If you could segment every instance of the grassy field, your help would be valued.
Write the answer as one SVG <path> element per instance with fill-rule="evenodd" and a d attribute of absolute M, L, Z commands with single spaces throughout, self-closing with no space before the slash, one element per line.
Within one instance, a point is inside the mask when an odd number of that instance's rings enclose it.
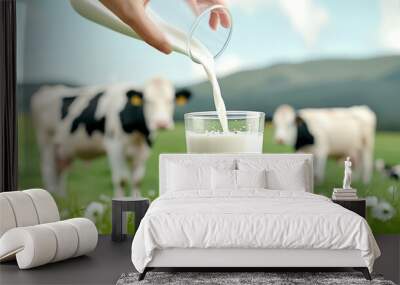
<path fill-rule="evenodd" d="M 111 232 L 110 215 L 110 202 L 106 196 L 112 197 L 113 193 L 107 158 L 103 157 L 89 163 L 77 160 L 73 164 L 68 176 L 68 194 L 66 198 L 56 197 L 63 218 L 83 215 L 88 204 L 93 201 L 100 201 L 105 207 L 105 211 L 101 217 L 97 217 L 97 224 L 100 232 L 107 233 Z M 368 186 L 355 182 L 352 187 L 357 188 L 359 197 L 375 196 L 390 203 L 394 208 L 396 213 L 390 220 L 383 221 L 373 216 L 372 208 L 368 208 L 368 222 L 375 233 L 400 233 L 400 183 L 384 177 L 379 173 L 374 173 L 372 181 Z M 153 199 L 158 196 L 158 157 L 160 153 L 174 153 L 185 152 L 185 142 L 183 124 L 178 123 L 174 130 L 161 133 L 157 136 L 150 159 L 147 163 L 147 169 L 141 190 L 143 196 Z M 19 125 L 20 175 L 19 180 L 21 189 L 38 187 L 42 187 L 39 165 L 39 157 L 30 120 L 20 116 Z M 382 158 L 388 163 L 394 164 L 400 162 L 400 133 L 380 132 L 376 138 L 376 145 L 375 158 Z M 330 160 L 327 166 L 325 183 L 315 186 L 315 193 L 330 196 L 333 187 L 341 185 L 343 170 L 342 161 L 339 165 L 336 161 Z M 292 152 L 291 148 L 277 145 L 272 142 L 272 128 L 267 126 L 264 137 L 264 153 L 275 153 Z"/>

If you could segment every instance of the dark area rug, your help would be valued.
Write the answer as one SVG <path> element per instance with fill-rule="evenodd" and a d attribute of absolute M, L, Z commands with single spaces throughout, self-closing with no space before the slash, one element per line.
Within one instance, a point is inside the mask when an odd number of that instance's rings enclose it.
<path fill-rule="evenodd" d="M 396 285 L 392 281 L 384 280 L 382 276 L 378 275 L 372 275 L 373 281 L 366 280 L 361 273 L 357 272 L 148 272 L 144 280 L 138 281 L 139 273 L 132 273 L 122 274 L 116 285 L 151 284 L 155 284 L 159 285 L 168 284 L 174 285 L 195 284 L 231 285 L 248 284 L 282 284 L 286 285 L 309 284 L 343 285 L 350 284 L 363 284 Z"/>

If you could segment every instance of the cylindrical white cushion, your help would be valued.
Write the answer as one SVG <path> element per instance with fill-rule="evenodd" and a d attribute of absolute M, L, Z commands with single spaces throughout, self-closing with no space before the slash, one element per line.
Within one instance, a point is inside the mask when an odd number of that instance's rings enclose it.
<path fill-rule="evenodd" d="M 84 218 L 75 218 L 63 221 L 70 224 L 76 229 L 78 234 L 79 242 L 78 248 L 74 256 L 74 257 L 85 254 L 95 249 L 98 239 L 98 234 L 97 229 L 94 223 L 88 219 Z"/>
<path fill-rule="evenodd" d="M 37 215 L 38 215 L 39 223 L 40 224 L 55 222 L 60 220 L 59 212 L 56 204 L 53 198 L 50 193 L 42 189 L 29 189 L 22 192 L 29 195 L 33 202 L 36 209 Z"/>
<path fill-rule="evenodd" d="M 10 203 L 7 198 L 6 198 L 0 194 L 0 237 L 8 230 L 17 227 L 16 222 L 12 207 L 11 207 Z"/>
<path fill-rule="evenodd" d="M 4 192 L 0 194 L 9 201 L 14 213 L 17 227 L 22 227 L 35 225 L 39 223 L 38 216 L 34 205 L 32 200 L 29 195 L 21 191 L 14 191 L 10 192 Z"/>
<path fill-rule="evenodd" d="M 23 191 L 13 191 L 0 193 L 0 237 L 8 230 L 15 227 L 28 226 L 58 221 L 60 218 L 57 206 L 52 196 L 46 191 L 42 189 L 30 189 Z"/>
<path fill-rule="evenodd" d="M 78 246 L 78 234 L 74 228 L 69 224 L 62 221 L 58 222 L 44 224 L 43 226 L 50 228 L 54 233 L 56 237 L 57 246 L 57 250 L 52 262 L 55 262 L 69 258 L 73 256 L 77 250 Z"/>
<path fill-rule="evenodd" d="M 0 261 L 9 259 L 9 257 L 15 255 L 20 269 L 26 269 L 42 265 L 50 262 L 54 262 L 73 257 L 85 254 L 95 249 L 97 244 L 98 234 L 95 226 L 92 221 L 84 218 L 75 218 L 73 219 L 46 224 L 37 225 L 28 227 L 20 227 L 9 230 L 0 238 Z"/>
<path fill-rule="evenodd" d="M 8 231 L 0 238 L 0 260 L 11 255 L 16 254 L 17 263 L 20 269 L 26 269 L 42 265 L 51 262 L 55 255 L 57 246 L 55 234 L 48 228 L 44 227 L 41 225 L 35 225 L 37 226 L 21 227 L 15 228 Z"/>

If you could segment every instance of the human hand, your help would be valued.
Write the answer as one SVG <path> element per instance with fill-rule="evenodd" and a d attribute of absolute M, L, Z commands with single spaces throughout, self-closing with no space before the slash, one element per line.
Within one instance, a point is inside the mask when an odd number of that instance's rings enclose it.
<path fill-rule="evenodd" d="M 219 23 L 225 28 L 229 28 L 231 24 L 230 17 L 226 11 L 225 9 L 216 9 L 211 12 L 209 20 L 209 26 L 214 30 L 218 29 L 217 28 Z M 196 15 L 198 15 L 206 8 L 211 6 L 212 5 L 221 5 L 225 6 L 225 4 L 223 0 L 187 0 L 192 9 Z"/>
<path fill-rule="evenodd" d="M 144 9 L 150 0 L 100 0 L 101 2 L 124 22 L 129 26 L 147 43 L 162 52 L 168 54 L 172 52 L 171 46 L 162 32 L 156 25 L 147 15 Z M 220 9 L 211 12 L 209 23 L 210 27 L 214 30 L 216 30 L 219 23 L 224 27 L 227 28 L 231 25 L 229 16 L 224 9 Z M 225 5 L 224 4 L 223 0 L 186 0 L 196 15 L 200 14 L 203 8 L 208 5 L 217 4 Z"/>

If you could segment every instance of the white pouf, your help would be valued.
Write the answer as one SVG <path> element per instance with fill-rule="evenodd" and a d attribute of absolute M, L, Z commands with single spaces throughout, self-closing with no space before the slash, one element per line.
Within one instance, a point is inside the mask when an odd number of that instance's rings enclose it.
<path fill-rule="evenodd" d="M 44 190 L 40 189 L 31 189 L 29 190 L 24 190 L 23 193 L 28 194 L 32 200 L 35 206 L 36 211 L 39 220 L 39 224 L 49 223 L 61 220 L 60 219 L 58 208 L 53 198 L 50 193 Z"/>
<path fill-rule="evenodd" d="M 0 238 L 0 259 L 4 258 L 8 260 L 15 255 L 20 269 L 26 269 L 39 266 L 47 263 L 54 262 L 86 254 L 91 251 L 96 247 L 98 238 L 96 227 L 90 220 L 82 218 L 75 218 L 69 220 L 33 226 L 15 228 L 8 231 Z"/>
<path fill-rule="evenodd" d="M 54 262 L 66 259 L 74 256 L 78 249 L 78 244 L 79 240 L 77 231 L 69 224 L 63 221 L 59 222 L 51 223 L 43 225 L 44 227 L 48 227 L 52 231 L 55 236 L 57 243 L 57 249 L 55 255 L 51 261 Z"/>
<path fill-rule="evenodd" d="M 20 269 L 26 269 L 83 255 L 95 249 L 98 239 L 98 233 L 96 227 L 93 222 L 85 218 L 75 218 L 63 221 L 59 221 L 59 214 L 57 206 L 53 198 L 47 191 L 40 189 L 31 189 L 31 190 L 8 192 L 0 193 L 0 262 L 16 258 L 18 265 Z"/>
<path fill-rule="evenodd" d="M 0 194 L 7 199 L 12 209 L 17 227 L 31 226 L 39 223 L 37 214 L 32 200 L 29 195 L 21 191 L 17 191 L 13 192 L 4 192 Z"/>
<path fill-rule="evenodd" d="M 93 222 L 88 219 L 84 218 L 76 218 L 72 219 L 66 220 L 64 222 L 69 224 L 73 226 L 77 230 L 79 240 L 77 249 L 74 255 L 74 257 L 82 255 L 95 249 L 98 239 L 98 233 L 96 227 Z"/>

